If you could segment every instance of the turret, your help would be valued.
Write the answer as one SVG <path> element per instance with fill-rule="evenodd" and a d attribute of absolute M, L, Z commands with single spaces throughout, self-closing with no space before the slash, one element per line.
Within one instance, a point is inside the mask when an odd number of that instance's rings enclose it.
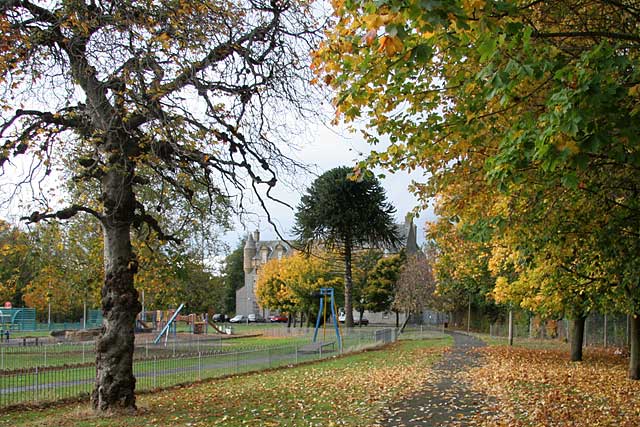
<path fill-rule="evenodd" d="M 253 270 L 252 261 L 256 253 L 256 245 L 252 233 L 249 233 L 245 244 L 244 251 L 244 256 L 243 265 L 245 274 L 249 274 Z"/>

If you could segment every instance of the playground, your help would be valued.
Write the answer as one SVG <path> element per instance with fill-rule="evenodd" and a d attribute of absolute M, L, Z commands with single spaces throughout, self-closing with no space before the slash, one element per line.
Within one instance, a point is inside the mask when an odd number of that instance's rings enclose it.
<path fill-rule="evenodd" d="M 186 384 L 217 377 L 222 377 L 324 359 L 396 341 L 393 329 L 360 328 L 344 332 L 338 324 L 335 303 L 331 289 L 325 289 L 320 296 L 320 310 L 315 328 L 289 328 L 281 324 L 235 324 L 231 326 L 217 324 L 211 321 L 207 315 L 183 314 L 184 304 L 172 310 L 148 312 L 141 314 L 137 322 L 133 370 L 137 379 L 136 390 L 141 391 L 153 391 L 180 384 Z M 27 404 L 40 404 L 72 398 L 83 399 L 91 392 L 95 376 L 94 357 L 96 330 L 55 331 L 52 336 L 29 336 L 30 332 L 22 332 L 0 345 L 0 409 Z"/>

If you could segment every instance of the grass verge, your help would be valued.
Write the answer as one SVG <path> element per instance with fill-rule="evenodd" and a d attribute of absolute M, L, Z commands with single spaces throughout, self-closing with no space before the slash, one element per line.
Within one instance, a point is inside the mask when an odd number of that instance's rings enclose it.
<path fill-rule="evenodd" d="M 401 341 L 383 349 L 339 357 L 325 362 L 211 381 L 143 396 L 138 398 L 139 413 L 134 416 L 115 415 L 107 418 L 95 418 L 85 405 L 71 405 L 5 414 L 0 420 L 0 425 L 23 426 L 155 426 L 177 425 L 186 426 L 242 426 L 247 425 L 295 427 L 300 426 L 373 426 L 381 408 L 389 401 L 410 393 L 429 377 L 429 367 L 441 356 L 445 346 L 450 344 L 450 338 L 428 340 Z"/>

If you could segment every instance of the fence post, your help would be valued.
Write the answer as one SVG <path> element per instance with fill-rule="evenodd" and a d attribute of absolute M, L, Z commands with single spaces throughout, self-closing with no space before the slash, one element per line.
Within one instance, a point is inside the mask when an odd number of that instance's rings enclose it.
<path fill-rule="evenodd" d="M 297 365 L 298 361 L 298 346 L 299 345 L 295 344 L 295 362 Z"/>
<path fill-rule="evenodd" d="M 82 363 L 85 363 L 85 344 L 83 341 L 82 346 Z"/>
<path fill-rule="evenodd" d="M 202 353 L 198 352 L 198 380 L 201 380 L 202 378 L 201 372 L 202 368 L 201 358 L 201 354 Z"/>
<path fill-rule="evenodd" d="M 145 340 L 145 356 L 147 359 L 149 355 L 148 354 L 148 340 L 149 339 Z"/>
<path fill-rule="evenodd" d="M 47 346 L 44 346 L 44 364 L 46 367 L 47 363 Z"/>
<path fill-rule="evenodd" d="M 322 343 L 319 347 L 319 358 L 322 359 Z"/>
<path fill-rule="evenodd" d="M 154 356 L 153 361 L 153 388 L 156 389 L 157 387 L 157 356 Z"/>
<path fill-rule="evenodd" d="M 235 372 L 238 373 L 239 371 L 239 352 L 237 351 L 234 353 L 235 357 Z"/>
<path fill-rule="evenodd" d="M 584 347 L 587 347 L 588 345 L 588 317 L 586 317 L 584 323 L 583 339 L 584 343 Z"/>
<path fill-rule="evenodd" d="M 1 369 L 5 370 L 5 353 L 4 346 L 2 346 L 1 348 L 0 346 L 1 360 Z"/>
<path fill-rule="evenodd" d="M 173 355 L 175 358 L 176 352 L 176 339 L 174 336 L 173 345 Z"/>
<path fill-rule="evenodd" d="M 272 367 L 272 363 L 271 348 L 269 348 L 267 349 L 268 353 L 268 365 L 270 369 Z"/>
<path fill-rule="evenodd" d="M 39 375 L 38 368 L 36 365 L 35 370 L 35 396 L 36 396 L 35 400 L 38 401 L 39 401 Z"/>

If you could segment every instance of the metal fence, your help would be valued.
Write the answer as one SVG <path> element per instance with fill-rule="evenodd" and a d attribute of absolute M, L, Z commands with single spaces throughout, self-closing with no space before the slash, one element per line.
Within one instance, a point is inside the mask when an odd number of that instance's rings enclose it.
<path fill-rule="evenodd" d="M 148 345 L 136 348 L 136 356 L 133 366 L 137 390 L 153 390 L 205 379 L 296 364 L 331 357 L 341 353 L 351 352 L 395 341 L 398 337 L 394 328 L 380 329 L 343 330 L 343 347 L 341 352 L 334 340 L 330 339 L 321 344 L 297 344 L 248 349 L 240 351 L 226 351 L 202 341 L 167 343 L 162 351 Z M 42 346 L 48 349 L 48 364 L 25 368 L 0 371 L 0 409 L 17 405 L 48 402 L 71 398 L 80 398 L 89 394 L 93 388 L 95 375 L 95 362 L 78 362 L 73 366 L 52 364 L 56 354 L 67 352 L 82 353 L 82 357 L 93 357 L 93 346 L 86 343 L 59 347 L 60 353 L 51 350 L 56 346 Z M 433 331 L 413 332 L 412 338 L 433 337 Z M 7 346 L 2 346 L 7 357 Z"/>
<path fill-rule="evenodd" d="M 627 315 L 614 315 L 592 314 L 587 317 L 585 324 L 584 339 L 584 346 L 609 347 L 624 347 L 629 345 L 629 323 Z M 513 334 L 515 338 L 548 339 L 556 339 L 564 341 L 569 341 L 571 334 L 571 328 L 570 321 L 566 319 L 556 320 L 544 320 L 531 316 L 526 324 L 514 324 Z M 489 334 L 494 337 L 508 337 L 508 325 L 504 323 L 492 323 L 489 328 Z"/>

